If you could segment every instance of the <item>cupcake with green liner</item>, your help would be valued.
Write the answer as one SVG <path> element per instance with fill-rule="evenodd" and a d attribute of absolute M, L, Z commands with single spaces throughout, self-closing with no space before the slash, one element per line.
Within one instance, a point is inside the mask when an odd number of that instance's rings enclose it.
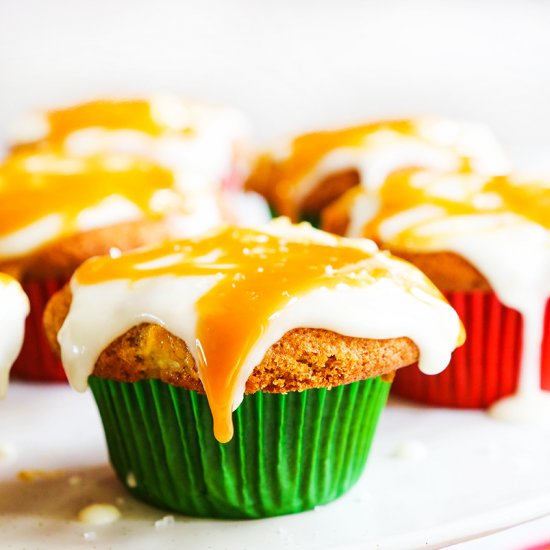
<path fill-rule="evenodd" d="M 139 499 L 189 515 L 228 518 L 257 518 L 303 511 L 338 498 L 357 481 L 364 467 L 378 419 L 396 369 L 418 362 L 422 371 L 435 373 L 444 369 L 464 333 L 456 313 L 421 272 L 409 264 L 379 251 L 372 241 L 339 238 L 311 228 L 308 224 L 293 225 L 282 219 L 258 229 L 224 227 L 201 237 L 113 257 L 99 257 L 82 264 L 67 287 L 49 302 L 44 323 L 52 345 L 59 350 L 72 387 L 82 392 L 90 384 L 103 420 L 111 460 L 119 478 Z"/>

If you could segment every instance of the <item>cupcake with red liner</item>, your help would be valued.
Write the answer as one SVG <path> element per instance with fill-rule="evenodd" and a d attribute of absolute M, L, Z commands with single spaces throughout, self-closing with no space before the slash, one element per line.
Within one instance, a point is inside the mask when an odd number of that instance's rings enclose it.
<path fill-rule="evenodd" d="M 10 370 L 21 349 L 23 341 L 24 333 L 25 319 L 29 311 L 29 301 L 26 295 L 17 281 L 5 274 L 0 273 L 0 398 L 4 397 L 7 387 Z"/>
<path fill-rule="evenodd" d="M 278 147 L 259 156 L 245 186 L 262 194 L 276 213 L 288 216 L 295 220 L 306 219 L 317 225 L 321 210 L 348 190 L 357 186 L 375 190 L 380 188 L 388 175 L 397 170 L 413 167 L 449 171 L 467 169 L 490 175 L 506 174 L 509 170 L 509 161 L 492 133 L 483 125 L 455 121 L 442 118 L 424 116 L 410 119 L 382 121 L 344 129 L 317 132 L 301 135 Z"/>
<path fill-rule="evenodd" d="M 414 266 L 378 251 L 373 241 L 341 239 L 305 225 L 294 226 L 282 219 L 259 229 L 225 227 L 193 239 L 128 253 L 116 258 L 104 257 L 89 259 L 75 273 L 69 286 L 50 300 L 44 321 L 51 345 L 59 350 L 71 385 L 82 392 L 90 384 L 103 421 L 111 460 L 119 478 L 135 496 L 160 507 L 195 516 L 239 518 L 255 518 L 298 512 L 334 500 L 353 485 L 363 470 L 376 424 L 395 370 L 417 362 L 426 373 L 444 370 L 455 347 L 463 341 L 463 331 L 457 315 L 427 278 Z"/>
<path fill-rule="evenodd" d="M 60 363 L 51 353 L 43 335 L 41 318 L 47 300 L 67 282 L 76 267 L 90 256 L 109 253 L 115 255 L 123 251 L 175 237 L 194 235 L 224 222 L 249 223 L 268 218 L 266 207 L 256 197 L 240 192 L 222 190 L 223 178 L 213 173 L 205 173 L 200 186 L 201 170 L 199 163 L 189 175 L 184 170 L 191 166 L 177 160 L 184 151 L 185 136 L 194 130 L 203 137 L 196 139 L 198 145 L 190 146 L 189 158 L 211 144 L 213 157 L 233 158 L 232 138 L 227 133 L 225 141 L 217 134 L 209 140 L 201 116 L 187 120 L 186 132 L 181 127 L 183 120 L 174 113 L 174 126 L 179 125 L 181 137 L 174 136 L 151 116 L 155 104 L 148 102 L 97 102 L 53 113 L 46 117 L 48 131 L 42 135 L 42 140 L 15 147 L 0 167 L 0 269 L 19 279 L 31 301 L 31 314 L 27 320 L 25 345 L 12 371 L 13 376 L 34 380 L 66 380 Z M 163 113 L 165 126 L 169 120 L 167 108 Z"/>
<path fill-rule="evenodd" d="M 411 169 L 391 174 L 379 190 L 357 189 L 348 192 L 323 212 L 323 228 L 336 233 L 372 238 L 395 254 L 415 264 L 435 283 L 460 315 L 468 336 L 466 344 L 454 354 L 449 368 L 440 375 L 428 378 L 413 368 L 397 376 L 393 390 L 398 395 L 430 404 L 455 407 L 490 407 L 495 416 L 513 419 L 542 418 L 541 410 L 550 409 L 550 383 L 550 330 L 548 304 L 550 293 L 550 185 L 544 181 L 527 181 L 511 177 L 488 177 L 469 172 L 449 173 Z"/>

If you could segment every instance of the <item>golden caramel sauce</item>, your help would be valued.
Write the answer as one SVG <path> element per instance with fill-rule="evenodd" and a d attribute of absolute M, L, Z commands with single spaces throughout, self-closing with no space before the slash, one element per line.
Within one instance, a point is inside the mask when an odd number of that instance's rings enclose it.
<path fill-rule="evenodd" d="M 52 214 L 58 214 L 62 220 L 61 234 L 67 234 L 76 230 L 77 216 L 85 209 L 96 205 L 109 196 L 116 195 L 122 196 L 138 206 L 146 215 L 156 216 L 151 209 L 150 202 L 153 195 L 158 190 L 172 187 L 173 175 L 168 171 L 148 161 L 119 155 L 105 155 L 80 159 L 70 158 L 58 153 L 38 154 L 19 153 L 11 155 L 0 167 L 0 236 L 4 236 L 26 227 Z"/>
<path fill-rule="evenodd" d="M 410 292 L 419 287 L 437 298 L 442 298 L 439 292 L 427 279 L 411 280 L 408 264 L 396 260 L 390 273 L 384 263 L 365 250 L 348 245 L 341 239 L 335 238 L 335 245 L 323 244 L 309 240 L 296 242 L 255 230 L 239 228 L 225 228 L 214 234 L 198 239 L 187 240 L 126 254 L 118 258 L 101 257 L 89 260 L 76 271 L 76 279 L 79 284 L 88 285 L 119 279 L 134 281 L 145 278 L 168 276 L 175 277 L 210 276 L 219 278 L 212 288 L 197 301 L 196 347 L 199 358 L 199 372 L 213 416 L 215 437 L 221 442 L 228 442 L 233 436 L 232 408 L 243 364 L 253 346 L 269 327 L 270 318 L 291 301 L 314 289 L 323 287 L 332 288 L 340 284 L 352 286 L 368 286 L 382 278 L 389 277 Z M 404 274 L 397 273 L 396 265 L 404 265 Z"/>
<path fill-rule="evenodd" d="M 467 170 L 454 174 L 426 176 L 430 180 L 423 186 L 416 178 L 425 174 L 415 168 L 396 172 L 390 175 L 377 195 L 380 200 L 380 208 L 376 215 L 365 226 L 363 232 L 364 236 L 379 237 L 380 224 L 397 214 L 417 207 L 431 205 L 442 209 L 444 216 L 455 216 L 485 213 L 498 213 L 513 212 L 550 229 L 550 188 L 534 182 L 530 184 L 516 184 L 509 177 L 503 176 L 481 179 L 479 175 L 469 174 Z M 459 178 L 458 185 L 462 185 L 461 196 L 455 197 L 437 191 L 437 183 L 451 178 Z M 417 225 L 413 226 L 400 232 L 393 245 L 407 248 L 406 244 Z M 492 206 L 478 200 L 491 194 L 495 200 Z M 480 183 L 469 187 L 469 178 L 477 178 Z"/>

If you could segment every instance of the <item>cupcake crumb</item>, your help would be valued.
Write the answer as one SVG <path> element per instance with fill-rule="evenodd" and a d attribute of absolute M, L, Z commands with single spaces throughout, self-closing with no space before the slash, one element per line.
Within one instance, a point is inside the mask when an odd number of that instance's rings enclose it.
<path fill-rule="evenodd" d="M 175 523 L 175 519 L 173 515 L 167 515 L 162 518 L 162 519 L 155 521 L 154 525 L 155 529 L 163 529 L 172 525 Z"/>
<path fill-rule="evenodd" d="M 9 463 L 13 462 L 17 459 L 18 455 L 17 450 L 13 444 L 9 443 L 0 443 L 0 462 Z"/>
<path fill-rule="evenodd" d="M 92 525 L 104 525 L 112 523 L 118 520 L 121 514 L 117 507 L 113 505 L 104 503 L 97 503 L 88 506 L 79 511 L 77 518 L 80 522 Z"/>
<path fill-rule="evenodd" d="M 83 533 L 83 537 L 86 542 L 96 541 L 97 535 L 95 531 L 90 531 L 88 532 Z"/>
<path fill-rule="evenodd" d="M 125 503 L 126 502 L 124 497 L 118 497 L 115 501 L 118 506 L 123 506 Z"/>
<path fill-rule="evenodd" d="M 127 476 L 126 477 L 126 483 L 129 488 L 136 488 L 137 486 L 137 481 L 133 472 L 128 472 Z"/>
<path fill-rule="evenodd" d="M 426 446 L 422 442 L 414 440 L 401 443 L 394 449 L 392 455 L 394 458 L 408 460 L 422 460 L 428 456 L 428 452 Z"/>

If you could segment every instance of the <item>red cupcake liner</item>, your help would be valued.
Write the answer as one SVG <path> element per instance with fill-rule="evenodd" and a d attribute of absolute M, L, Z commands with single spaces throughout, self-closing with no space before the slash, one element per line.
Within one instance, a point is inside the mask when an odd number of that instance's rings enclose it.
<path fill-rule="evenodd" d="M 438 375 L 431 376 L 422 374 L 416 366 L 400 369 L 397 374 L 392 389 L 395 395 L 415 401 L 437 406 L 461 408 L 486 408 L 498 400 L 515 392 L 518 384 L 522 345 L 523 323 L 521 315 L 516 310 L 503 306 L 494 293 L 482 292 L 455 292 L 446 294 L 448 301 L 457 312 L 465 327 L 467 338 L 465 344 L 456 350 L 447 369 Z M 543 389 L 550 389 L 550 299 L 546 307 L 544 337 L 542 345 L 541 370 L 541 385 Z"/>
<path fill-rule="evenodd" d="M 25 335 L 22 350 L 11 370 L 11 376 L 15 378 L 34 381 L 67 382 L 66 376 L 60 360 L 52 352 L 44 332 L 42 319 L 46 305 L 51 297 L 67 283 L 67 279 L 50 279 L 43 281 L 35 281 L 23 283 L 22 286 L 28 297 L 31 305 L 30 313 L 26 320 Z"/>

